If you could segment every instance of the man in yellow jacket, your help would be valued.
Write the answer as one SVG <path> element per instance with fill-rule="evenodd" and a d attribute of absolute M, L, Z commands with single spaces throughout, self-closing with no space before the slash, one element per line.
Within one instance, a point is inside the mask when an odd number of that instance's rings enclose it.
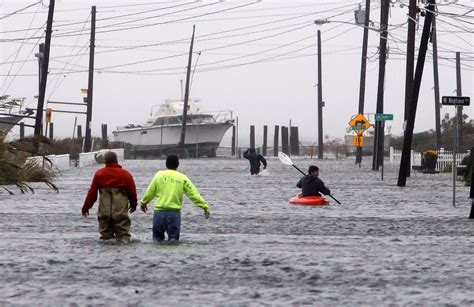
<path fill-rule="evenodd" d="M 157 200 L 154 206 L 153 229 L 153 240 L 158 243 L 163 242 L 165 238 L 165 231 L 168 235 L 168 241 L 173 242 L 179 241 L 180 232 L 181 216 L 180 212 L 182 208 L 183 192 L 194 204 L 203 209 L 205 218 L 208 219 L 210 214 L 208 204 L 202 197 L 195 186 L 187 176 L 177 171 L 179 164 L 179 158 L 175 155 L 168 155 L 166 162 L 166 166 L 168 170 L 157 172 L 148 187 L 143 197 L 140 202 L 142 211 L 147 213 L 147 204 L 156 197 Z"/>

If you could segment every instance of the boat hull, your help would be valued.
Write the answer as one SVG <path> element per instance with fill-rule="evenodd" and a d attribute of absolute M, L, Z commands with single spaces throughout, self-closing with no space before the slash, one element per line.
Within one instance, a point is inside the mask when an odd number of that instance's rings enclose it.
<path fill-rule="evenodd" d="M 182 126 L 180 125 L 173 125 L 171 126 L 156 126 L 144 128 L 145 127 L 118 130 L 113 132 L 115 142 L 123 142 L 125 145 L 125 158 L 150 158 L 164 156 L 178 153 Z M 216 150 L 226 132 L 233 125 L 230 123 L 214 123 L 212 124 L 192 124 L 186 126 L 185 153 L 185 157 L 200 157 L 204 156 L 213 157 L 216 155 Z"/>

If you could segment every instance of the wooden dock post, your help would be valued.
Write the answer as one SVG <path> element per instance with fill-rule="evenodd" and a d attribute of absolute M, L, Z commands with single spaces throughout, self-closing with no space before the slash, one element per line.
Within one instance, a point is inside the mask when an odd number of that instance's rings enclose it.
<path fill-rule="evenodd" d="M 263 130 L 263 140 L 262 151 L 262 155 L 265 156 L 267 155 L 267 132 L 268 128 L 267 125 L 264 125 Z"/>
<path fill-rule="evenodd" d="M 281 127 L 282 141 L 282 152 L 288 155 L 289 153 L 288 135 L 288 127 L 284 126 Z"/>
<path fill-rule="evenodd" d="M 54 123 L 50 122 L 49 125 L 49 138 L 52 140 L 54 137 Z"/>
<path fill-rule="evenodd" d="M 250 127 L 250 148 L 255 148 L 255 127 L 256 126 L 252 125 Z"/>
<path fill-rule="evenodd" d="M 235 148 L 235 144 L 236 146 L 235 142 L 236 138 L 235 140 L 236 129 L 235 124 L 232 128 L 232 133 L 231 150 L 231 156 L 235 156 L 236 153 Z"/>
<path fill-rule="evenodd" d="M 83 126 L 79 125 L 77 127 L 77 138 L 80 140 L 82 140 L 82 127 Z"/>
<path fill-rule="evenodd" d="M 25 127 L 23 122 L 21 122 L 20 125 L 20 139 L 24 139 L 25 137 Z"/>
<path fill-rule="evenodd" d="M 278 157 L 279 141 L 279 126 L 277 125 L 275 125 L 274 133 L 274 137 L 273 150 L 275 158 L 277 155 Z"/>
<path fill-rule="evenodd" d="M 299 156 L 299 142 L 298 127 L 296 126 L 292 126 L 290 129 L 290 140 L 291 154 L 294 155 Z"/>

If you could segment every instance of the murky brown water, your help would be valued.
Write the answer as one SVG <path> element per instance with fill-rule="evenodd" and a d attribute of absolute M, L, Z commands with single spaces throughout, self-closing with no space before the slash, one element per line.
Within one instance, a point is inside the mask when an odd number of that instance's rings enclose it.
<path fill-rule="evenodd" d="M 79 212 L 95 168 L 75 169 L 64 173 L 58 182 L 60 193 L 54 194 L 40 185 L 35 195 L 0 195 L 2 213 L 0 217 L 0 287 L 0 304 L 49 305 L 80 304 L 137 305 L 280 304 L 341 305 L 436 304 L 474 305 L 474 262 L 474 221 L 467 219 L 470 210 L 469 189 L 458 184 L 458 207 L 451 205 L 451 174 L 425 175 L 416 173 L 405 188 L 396 188 L 397 166 L 387 166 L 384 183 L 380 181 L 380 174 L 369 171 L 369 161 L 360 169 L 350 161 L 323 161 L 295 160 L 303 170 L 311 163 L 320 165 L 322 178 L 342 204 L 319 208 L 289 205 L 287 199 L 299 191 L 294 186 L 301 175 L 292 168 L 284 165 L 277 160 L 269 159 L 268 172 L 262 176 L 250 177 L 247 160 L 182 160 L 180 169 L 190 177 L 211 205 L 212 217 L 208 222 L 202 216 L 202 211 L 187 201 L 183 209 L 182 242 L 178 245 L 155 245 L 150 242 L 152 214 L 136 213 L 132 215 L 132 234 L 137 241 L 129 245 L 99 242 L 94 207 L 91 218 L 84 220 Z M 128 161 L 123 165 L 134 174 L 141 196 L 155 171 L 164 165 L 164 161 Z"/>

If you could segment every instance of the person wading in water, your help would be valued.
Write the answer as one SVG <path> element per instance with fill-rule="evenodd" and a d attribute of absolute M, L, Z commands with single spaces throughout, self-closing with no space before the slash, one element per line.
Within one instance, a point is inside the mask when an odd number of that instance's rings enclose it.
<path fill-rule="evenodd" d="M 320 196 L 320 192 L 325 195 L 330 195 L 330 189 L 326 188 L 322 180 L 318 178 L 319 174 L 319 169 L 317 166 L 311 165 L 308 170 L 308 175 L 307 175 L 300 179 L 296 186 L 302 189 L 302 196 Z"/>
<path fill-rule="evenodd" d="M 199 207 L 204 210 L 204 215 L 207 220 L 210 215 L 208 204 L 202 197 L 195 186 L 187 176 L 177 171 L 179 164 L 179 158 L 175 155 L 169 155 L 166 160 L 166 164 L 167 170 L 157 172 L 148 187 L 141 201 L 141 209 L 145 214 L 147 211 L 147 204 L 155 198 L 157 198 L 154 208 L 153 225 L 153 241 L 157 243 L 163 242 L 165 238 L 165 232 L 168 233 L 168 242 L 178 242 L 180 237 L 181 213 L 183 198 L 183 192 L 195 204 Z"/>
<path fill-rule="evenodd" d="M 107 152 L 104 156 L 105 167 L 98 170 L 95 174 L 82 208 L 82 216 L 87 217 L 97 198 L 97 192 L 100 193 L 98 213 L 99 231 L 101 235 L 100 239 L 107 240 L 115 238 L 118 242 L 127 243 L 131 242 L 130 228 L 131 222 L 127 212 L 133 213 L 136 209 L 137 205 L 137 198 L 136 187 L 132 175 L 118 164 L 117 155 L 113 152 Z"/>
<path fill-rule="evenodd" d="M 265 159 L 262 155 L 256 153 L 254 148 L 249 148 L 243 153 L 243 157 L 249 160 L 250 164 L 250 171 L 251 175 L 257 175 L 260 171 L 260 163 L 264 164 L 263 165 L 263 169 L 266 169 L 267 165 L 267 163 Z"/>

